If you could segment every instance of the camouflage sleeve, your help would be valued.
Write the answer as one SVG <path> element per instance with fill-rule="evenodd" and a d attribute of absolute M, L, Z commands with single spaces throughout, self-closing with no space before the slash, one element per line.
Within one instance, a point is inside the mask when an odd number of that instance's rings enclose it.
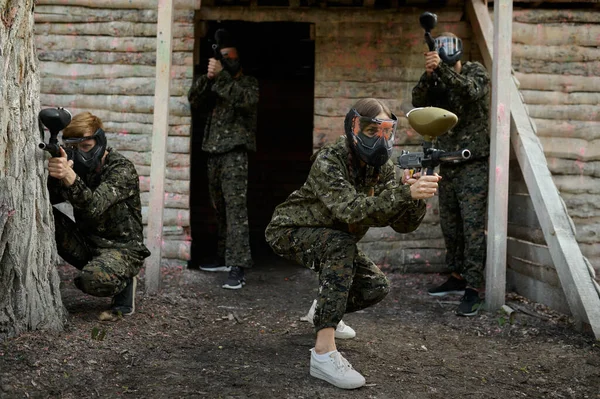
<path fill-rule="evenodd" d="M 317 193 L 319 199 L 337 220 L 349 224 L 358 224 L 366 226 L 379 227 L 388 225 L 390 220 L 410 199 L 410 194 L 408 186 L 391 186 L 382 190 L 375 196 L 371 196 L 358 192 L 355 188 L 345 177 L 343 170 L 345 166 L 329 158 L 327 152 L 317 158 L 312 167 L 309 178 L 314 192 Z"/>
<path fill-rule="evenodd" d="M 192 86 L 188 92 L 188 99 L 191 106 L 196 107 L 203 108 L 203 106 L 207 106 L 211 103 L 209 100 L 212 95 L 211 87 L 213 84 L 213 80 L 208 79 L 207 75 L 203 75 L 196 79 L 192 85 Z"/>
<path fill-rule="evenodd" d="M 430 87 L 430 83 L 432 79 L 425 73 L 423 73 L 419 81 L 412 91 L 412 105 L 415 107 L 424 107 L 430 105 L 428 99 L 428 92 Z"/>
<path fill-rule="evenodd" d="M 475 101 L 488 95 L 489 91 L 490 82 L 488 73 L 482 65 L 478 63 L 470 63 L 464 66 L 461 74 L 458 73 L 449 66 L 443 63 L 436 70 L 441 81 L 447 85 L 449 89 L 457 91 L 461 97 L 469 102 Z"/>
<path fill-rule="evenodd" d="M 78 175 L 73 184 L 65 190 L 69 201 L 74 207 L 90 218 L 95 218 L 102 214 L 111 206 L 134 195 L 139 195 L 139 185 L 138 176 L 134 166 L 129 162 L 121 162 L 111 165 L 108 170 L 103 171 L 103 180 L 98 187 L 93 190 L 86 186 L 86 185 Z"/>
<path fill-rule="evenodd" d="M 211 90 L 219 96 L 234 106 L 238 108 L 253 109 L 258 102 L 259 98 L 259 87 L 256 78 L 248 76 L 244 76 L 239 79 L 233 79 L 230 73 L 224 70 L 219 73 Z"/>

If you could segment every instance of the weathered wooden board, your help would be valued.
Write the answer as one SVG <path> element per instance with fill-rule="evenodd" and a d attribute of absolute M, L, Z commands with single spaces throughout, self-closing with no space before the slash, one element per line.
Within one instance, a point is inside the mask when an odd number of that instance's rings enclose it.
<path fill-rule="evenodd" d="M 579 176 L 575 177 L 571 176 L 554 176 L 553 179 L 556 186 L 560 192 L 565 191 L 571 193 L 576 193 L 581 194 L 588 193 L 596 195 L 600 194 L 600 186 L 598 183 L 598 179 L 593 177 L 587 176 Z"/>
<path fill-rule="evenodd" d="M 531 199 L 528 195 L 509 195 L 508 220 L 509 223 L 535 229 L 539 229 L 540 225 Z"/>
<path fill-rule="evenodd" d="M 592 121 L 577 121 L 569 120 L 563 121 L 551 119 L 544 119 L 536 118 L 534 120 L 536 127 L 536 132 L 538 136 L 547 137 L 567 137 L 578 138 L 590 141 L 600 139 L 600 122 Z"/>
<path fill-rule="evenodd" d="M 97 65 L 106 64 L 145 65 L 156 66 L 156 52 L 107 52 L 80 50 L 47 50 L 38 48 L 38 57 L 40 61 L 47 61 L 69 63 L 85 63 Z M 193 67 L 193 54 L 186 52 L 173 52 L 172 57 L 173 65 L 188 66 Z"/>
<path fill-rule="evenodd" d="M 418 17 L 422 11 L 401 9 L 397 10 L 372 10 L 363 8 L 351 9 L 337 9 L 333 8 L 302 10 L 297 10 L 290 8 L 264 9 L 263 8 L 253 9 L 246 7 L 202 7 L 197 14 L 197 18 L 201 20 L 214 21 L 240 20 L 254 22 L 299 22 L 328 24 L 342 22 L 355 23 L 376 22 L 384 24 L 391 23 L 414 25 L 418 24 Z M 460 22 L 463 15 L 461 7 L 443 9 L 436 12 L 440 25 L 449 22 Z"/>
<path fill-rule="evenodd" d="M 600 59 L 600 48 L 576 46 L 577 45 L 561 46 L 533 45 L 527 45 L 516 43 L 515 42 L 512 53 L 513 59 L 527 59 L 548 61 L 557 62 L 563 61 L 568 63 L 586 61 L 595 61 Z"/>
<path fill-rule="evenodd" d="M 529 115 L 534 118 L 561 120 L 597 121 L 600 121 L 600 105 L 545 105 L 529 104 L 527 108 Z"/>
<path fill-rule="evenodd" d="M 165 208 L 164 211 L 163 226 L 174 226 L 189 227 L 189 210 L 179 209 Z M 147 221 L 149 210 L 149 208 L 143 205 L 142 210 L 142 218 L 143 224 L 147 225 Z"/>
<path fill-rule="evenodd" d="M 189 195 L 185 194 L 169 193 L 165 193 L 164 200 L 164 204 L 165 208 L 185 209 L 189 209 L 190 205 L 189 200 Z M 142 192 L 140 195 L 142 206 L 149 206 L 149 192 Z M 167 173 L 167 178 L 170 178 L 168 171 Z M 164 227 L 163 229 L 163 235 L 164 233 Z"/>
<path fill-rule="evenodd" d="M 600 25 L 590 24 L 583 29 L 579 25 L 558 23 L 554 24 L 530 24 L 515 22 L 513 24 L 513 42 L 525 44 L 536 45 L 557 46 L 562 45 L 597 46 L 600 35 Z"/>
<path fill-rule="evenodd" d="M 115 112 L 118 111 L 132 113 L 145 113 L 152 114 L 154 111 L 154 96 L 135 96 L 113 95 L 98 95 L 92 96 L 84 94 L 49 94 L 45 93 L 43 102 L 57 104 L 62 104 L 66 108 L 72 107 L 85 108 L 102 109 Z M 186 116 L 190 115 L 190 108 L 187 96 L 181 96 L 177 97 L 171 97 L 169 103 L 170 107 L 170 111 L 172 115 Z"/>
<path fill-rule="evenodd" d="M 542 245 L 546 245 L 546 242 L 543 233 L 542 229 L 537 229 L 527 226 L 522 226 L 514 224 L 508 223 L 508 236 L 515 239 L 526 241 L 528 241 L 534 244 Z"/>
<path fill-rule="evenodd" d="M 118 151 L 123 155 L 133 162 L 137 167 L 142 165 L 149 166 L 151 163 L 151 152 L 146 152 L 128 151 Z M 188 154 L 167 153 L 167 167 L 173 168 L 182 167 L 190 167 L 190 155 Z"/>
<path fill-rule="evenodd" d="M 528 105 L 532 104 L 563 105 L 596 105 L 600 104 L 600 92 L 574 92 L 568 93 L 556 91 L 521 90 L 520 91 L 525 101 Z"/>
<path fill-rule="evenodd" d="M 166 169 L 165 173 L 166 179 L 177 180 L 190 180 L 191 175 L 189 167 L 171 167 Z M 136 165 L 136 169 L 139 176 L 150 176 L 150 171 L 151 169 L 149 165 Z"/>
<path fill-rule="evenodd" d="M 554 175 L 574 175 L 575 177 L 580 176 L 590 176 L 600 178 L 600 162 L 583 162 L 578 160 L 548 157 L 547 160 L 549 168 Z"/>
<path fill-rule="evenodd" d="M 137 37 L 157 37 L 157 23 L 139 23 L 114 21 L 112 22 L 78 23 L 59 24 L 55 23 L 49 23 L 36 25 L 36 34 L 41 35 L 69 35 L 88 36 Z M 172 24 L 173 37 L 185 37 L 192 38 L 194 30 L 193 23 L 187 23 L 180 22 Z"/>
<path fill-rule="evenodd" d="M 357 74 L 364 75 L 383 67 L 393 67 L 416 68 L 420 67 L 424 73 L 424 59 L 423 54 L 414 53 L 410 54 L 402 53 L 376 53 L 367 55 L 358 53 L 351 52 L 347 54 L 329 53 L 320 53 L 316 54 L 315 63 L 315 68 L 326 68 L 355 69 Z"/>
<path fill-rule="evenodd" d="M 579 76 L 570 74 L 562 75 L 555 74 L 523 73 L 516 71 L 515 75 L 519 81 L 520 85 L 520 89 L 526 89 L 548 91 L 577 92 L 596 92 L 600 91 L 600 80 L 595 76 Z"/>
<path fill-rule="evenodd" d="M 329 82 L 323 81 L 315 82 L 315 98 L 349 98 L 358 99 L 368 97 L 373 97 L 385 101 L 389 99 L 407 101 L 411 101 L 411 94 L 416 82 L 374 82 L 370 83 L 350 81 L 335 81 Z"/>
<path fill-rule="evenodd" d="M 555 137 L 539 137 L 541 143 L 544 149 L 545 156 L 570 159 L 575 159 L 584 162 L 600 160 L 600 139 L 589 142 L 583 139 Z"/>
<path fill-rule="evenodd" d="M 108 143 L 118 151 L 128 151 L 147 152 L 151 151 L 151 143 L 152 137 L 148 135 L 136 134 L 123 134 L 106 132 Z M 189 154 L 191 145 L 189 137 L 174 136 L 174 137 L 167 137 L 167 144 L 166 148 L 169 153 Z"/>
<path fill-rule="evenodd" d="M 110 111 L 102 109 L 88 108 L 81 109 L 81 108 L 67 106 L 70 112 L 75 115 L 81 112 L 89 111 L 98 117 L 103 121 L 144 123 L 152 123 L 153 115 L 146 113 L 134 113 L 114 111 Z M 191 125 L 191 116 L 179 116 L 171 114 L 169 122 L 174 125 Z M 63 104 L 48 101 L 46 98 L 46 94 L 42 94 L 41 98 L 42 104 L 42 108 L 61 106 L 66 106 Z"/>
<path fill-rule="evenodd" d="M 54 62 L 45 62 L 43 67 L 40 71 L 41 78 L 65 78 L 76 79 L 85 78 L 89 79 L 104 78 L 145 77 L 150 77 L 154 80 L 155 70 L 155 66 L 125 65 L 100 65 L 74 64 Z M 172 66 L 172 79 L 193 79 L 193 68 L 186 66 Z"/>
<path fill-rule="evenodd" d="M 122 134 L 142 134 L 153 135 L 153 126 L 150 124 L 134 123 L 136 122 L 126 123 L 120 123 L 108 121 L 103 123 L 105 132 L 108 132 Z M 190 125 L 170 125 L 168 134 L 171 136 L 190 136 Z"/>
<path fill-rule="evenodd" d="M 165 193 L 180 194 L 189 195 L 189 188 L 190 182 L 186 180 L 175 180 L 165 179 L 165 186 L 164 191 Z M 144 176 L 140 176 L 139 179 L 141 192 L 150 192 L 150 177 Z"/>
<path fill-rule="evenodd" d="M 557 288 L 561 288 L 559 279 L 555 269 L 547 266 L 541 265 L 513 256 L 509 256 L 507 262 L 510 270 L 529 277 Z"/>
<path fill-rule="evenodd" d="M 160 2 L 159 0 L 113 0 L 100 2 L 96 0 L 68 0 L 69 4 L 73 6 L 79 6 L 92 8 L 131 9 L 140 9 L 138 10 L 150 9 L 157 10 Z M 175 9 L 181 9 L 196 10 L 200 8 L 201 0 L 177 0 L 175 3 Z M 63 0 L 37 0 L 36 7 L 39 5 L 62 5 L 66 2 Z"/>
<path fill-rule="evenodd" d="M 569 306 L 562 289 L 540 281 L 523 274 L 519 273 L 514 270 L 510 269 L 507 272 L 507 285 L 511 291 L 514 291 L 518 293 L 527 293 L 527 297 L 531 300 L 545 305 L 559 312 L 566 314 L 571 314 Z"/>
<path fill-rule="evenodd" d="M 128 78 L 100 79 L 43 79 L 41 83 L 41 92 L 47 94 L 64 94 L 113 95 L 146 96 L 153 95 L 155 88 L 155 80 L 145 77 L 138 78 L 134 77 Z M 172 85 L 171 96 L 186 96 L 192 84 L 192 79 L 175 79 L 171 83 Z"/>
<path fill-rule="evenodd" d="M 515 9 L 513 13 L 513 21 L 534 24 L 557 23 L 582 23 L 586 24 L 591 23 L 600 23 L 600 13 L 584 9 L 561 9 L 557 8 L 549 9 L 531 8 L 533 9 Z M 593 0 L 589 2 L 597 2 Z"/>
<path fill-rule="evenodd" d="M 67 5 L 47 5 L 37 4 L 35 8 L 35 23 L 70 23 L 93 22 L 110 22 L 114 21 L 129 22 L 135 22 L 158 23 L 157 9 L 120 9 L 108 8 L 104 9 Z M 193 23 L 194 19 L 194 10 L 177 10 L 173 13 L 174 21 Z"/>
<path fill-rule="evenodd" d="M 566 62 L 558 60 L 554 61 L 523 59 L 514 59 L 512 65 L 515 70 L 524 73 L 558 74 L 582 76 L 597 76 L 600 70 L 600 62 L 596 61 L 582 62 Z"/>
<path fill-rule="evenodd" d="M 120 37 L 118 38 L 106 36 L 86 36 L 64 35 L 36 35 L 36 48 L 51 51 L 57 51 L 66 49 L 75 50 L 102 51 L 131 52 L 147 52 L 156 51 L 156 38 L 132 37 Z M 186 37 L 184 38 L 175 38 L 173 41 L 173 49 L 177 52 L 181 51 L 192 52 L 194 47 L 194 37 Z"/>

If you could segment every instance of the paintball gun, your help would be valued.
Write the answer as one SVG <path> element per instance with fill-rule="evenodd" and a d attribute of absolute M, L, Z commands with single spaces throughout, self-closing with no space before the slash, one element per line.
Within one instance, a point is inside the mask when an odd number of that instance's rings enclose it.
<path fill-rule="evenodd" d="M 52 157 L 60 157 L 60 146 L 58 143 L 57 135 L 71 122 L 71 113 L 67 110 L 61 107 L 57 108 L 47 108 L 40 111 L 38 115 L 38 124 L 42 141 L 39 145 L 39 148 L 50 153 Z M 49 130 L 50 134 L 49 143 L 44 143 L 44 126 Z M 70 151 L 65 150 L 69 156 Z"/>
<path fill-rule="evenodd" d="M 419 16 L 419 21 L 421 26 L 425 31 L 424 37 L 430 51 L 434 51 L 436 49 L 435 42 L 431 34 L 431 30 L 433 30 L 437 23 L 437 15 L 430 12 L 425 12 Z"/>
<path fill-rule="evenodd" d="M 471 152 L 467 149 L 451 152 L 433 148 L 433 138 L 443 135 L 457 123 L 458 119 L 455 114 L 444 109 L 435 107 L 424 107 L 420 108 L 415 108 L 408 112 L 407 117 L 412 128 L 423 137 L 422 147 L 424 152 L 417 152 L 411 153 L 404 150 L 398 158 L 398 164 L 401 169 L 420 170 L 426 167 L 426 175 L 434 175 L 434 168 L 443 163 L 453 163 L 468 160 L 471 156 Z"/>

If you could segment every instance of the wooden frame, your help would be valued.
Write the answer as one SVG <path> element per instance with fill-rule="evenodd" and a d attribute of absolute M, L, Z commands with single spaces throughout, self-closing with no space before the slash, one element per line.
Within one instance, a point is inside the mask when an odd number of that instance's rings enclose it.
<path fill-rule="evenodd" d="M 511 141 L 528 189 L 563 290 L 573 316 L 577 322 L 580 330 L 584 328 L 584 323 L 588 323 L 596 339 L 600 339 L 600 298 L 575 237 L 570 218 L 552 178 L 540 141 L 536 134 L 514 79 L 510 84 L 511 134 Z M 476 34 L 481 52 L 487 66 L 491 68 L 493 27 L 487 6 L 479 0 L 470 0 L 467 4 L 467 11 Z"/>
<path fill-rule="evenodd" d="M 498 27 L 494 32 L 494 60 L 492 70 L 491 139 L 489 179 L 488 224 L 486 278 L 486 308 L 491 311 L 497 311 L 505 302 L 506 282 L 507 226 L 510 143 L 510 98 L 512 26 L 512 0 L 499 0 L 494 3 L 494 26 Z"/>
<path fill-rule="evenodd" d="M 151 255 L 146 261 L 146 288 L 148 293 L 152 294 L 158 292 L 160 288 L 160 269 L 162 253 L 163 223 L 167 140 L 169 128 L 169 114 L 171 75 L 172 49 L 173 7 L 173 0 L 165 0 L 158 3 L 156 79 L 155 86 L 151 164 L 150 181 L 151 179 L 149 206 L 150 212 L 148 217 L 147 242 Z"/>

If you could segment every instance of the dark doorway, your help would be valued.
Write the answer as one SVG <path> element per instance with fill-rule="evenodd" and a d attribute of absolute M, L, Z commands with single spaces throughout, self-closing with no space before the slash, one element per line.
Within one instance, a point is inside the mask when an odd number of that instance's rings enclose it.
<path fill-rule="evenodd" d="M 208 59 L 213 56 L 211 46 L 215 31 L 221 27 L 234 34 L 239 44 L 239 51 L 245 73 L 259 79 L 260 89 L 257 136 L 257 153 L 249 153 L 248 206 L 251 248 L 254 260 L 273 254 L 264 239 L 264 231 L 276 206 L 285 200 L 289 194 L 303 184 L 310 168 L 313 143 L 314 88 L 314 68 L 315 54 L 314 41 L 311 37 L 311 25 L 307 23 L 270 22 L 256 23 L 240 21 L 208 22 L 204 21 L 202 29 L 205 33 L 198 44 L 200 56 L 195 69 L 195 76 L 206 73 Z M 192 259 L 196 264 L 208 260 L 216 254 L 216 219 L 209 200 L 206 170 L 206 154 L 202 152 L 202 140 L 205 121 L 192 111 L 192 148 L 190 202 L 192 247 Z"/>

